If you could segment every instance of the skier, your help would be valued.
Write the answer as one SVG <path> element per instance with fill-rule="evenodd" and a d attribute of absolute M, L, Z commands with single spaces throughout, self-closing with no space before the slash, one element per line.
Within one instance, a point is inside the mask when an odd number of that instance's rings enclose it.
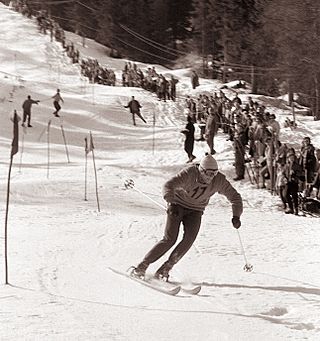
<path fill-rule="evenodd" d="M 61 110 L 60 101 L 64 103 L 64 100 L 62 98 L 60 94 L 60 89 L 57 89 L 57 93 L 53 96 L 51 97 L 55 100 L 54 101 L 53 103 L 56 110 L 52 113 L 57 117 L 59 117 L 61 116 L 57 113 Z"/>
<path fill-rule="evenodd" d="M 37 100 L 33 100 L 30 95 L 28 95 L 26 100 L 24 101 L 22 105 L 23 111 L 23 120 L 22 125 L 24 128 L 26 120 L 28 119 L 28 127 L 32 127 L 31 122 L 31 108 L 32 104 L 37 104 L 41 101 Z"/>
<path fill-rule="evenodd" d="M 143 117 L 140 112 L 140 108 L 142 107 L 138 101 L 136 100 L 135 99 L 133 95 L 132 98 L 130 102 L 129 102 L 127 106 L 123 106 L 126 108 L 130 108 L 130 112 L 132 113 L 133 125 L 136 126 L 135 117 L 136 114 L 144 123 L 147 123 L 145 119 Z"/>
<path fill-rule="evenodd" d="M 150 264 L 155 262 L 161 257 L 176 243 L 178 237 L 181 221 L 184 226 L 184 234 L 182 240 L 175 248 L 167 260 L 155 273 L 156 278 L 164 280 L 168 280 L 169 276 L 169 272 L 172 268 L 186 253 L 190 248 L 195 240 L 200 228 L 202 215 L 209 202 L 210 197 L 217 192 L 226 196 L 229 201 L 232 205 L 233 216 L 231 220 L 234 228 L 238 229 L 241 225 L 240 217 L 243 210 L 242 200 L 241 196 L 230 183 L 223 174 L 219 172 L 217 162 L 211 155 L 207 154 L 204 158 L 201 159 L 200 164 L 195 164 L 184 169 L 164 184 L 163 191 L 163 197 L 168 202 L 167 215 L 167 220 L 163 238 L 148 252 L 141 263 L 133 269 L 132 276 L 139 278 L 144 278 L 146 270 Z"/>

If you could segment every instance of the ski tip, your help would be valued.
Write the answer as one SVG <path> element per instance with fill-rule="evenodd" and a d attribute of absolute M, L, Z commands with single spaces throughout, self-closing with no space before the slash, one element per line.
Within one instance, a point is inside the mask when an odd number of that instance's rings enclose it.
<path fill-rule="evenodd" d="M 167 293 L 171 295 L 176 295 L 180 292 L 181 288 L 180 286 L 177 286 L 173 288 L 168 290 Z"/>
<path fill-rule="evenodd" d="M 198 286 L 187 288 L 189 287 L 182 287 L 182 290 L 186 293 L 192 294 L 193 295 L 197 295 L 199 292 L 200 294 L 200 292 L 202 288 L 199 284 Z"/>

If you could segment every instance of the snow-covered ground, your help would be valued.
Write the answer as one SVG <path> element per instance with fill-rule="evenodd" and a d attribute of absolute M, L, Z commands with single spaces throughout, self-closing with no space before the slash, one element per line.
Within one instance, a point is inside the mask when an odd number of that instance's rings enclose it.
<path fill-rule="evenodd" d="M 165 220 L 164 211 L 136 191 L 124 189 L 124 180 L 133 179 L 137 188 L 162 205 L 161 188 L 164 182 L 184 166 L 187 158 L 183 148 L 183 135 L 178 132 L 186 125 L 183 110 L 183 96 L 218 90 L 221 84 L 216 81 L 201 80 L 201 87 L 191 90 L 188 70 L 160 70 L 179 77 L 178 90 L 180 101 L 159 103 L 153 95 L 138 88 L 110 87 L 90 84 L 80 76 L 79 67 L 71 63 L 59 44 L 38 33 L 35 21 L 23 17 L 0 4 L 0 100 L 1 110 L 0 141 L 1 217 L 4 227 L 8 173 L 12 136 L 12 123 L 9 119 L 15 108 L 21 116 L 21 106 L 28 94 L 42 102 L 32 108 L 32 127 L 20 132 L 20 152 L 14 156 L 8 225 L 9 285 L 5 285 L 4 262 L 4 235 L 0 235 L 0 283 L 0 340 L 158 340 L 320 340 L 320 223 L 318 219 L 284 214 L 279 208 L 280 200 L 265 190 L 257 189 L 246 180 L 234 184 L 244 198 L 244 211 L 240 232 L 249 262 L 255 267 L 252 273 L 243 272 L 244 261 L 236 231 L 231 226 L 231 207 L 223 196 L 214 196 L 204 215 L 202 227 L 195 245 L 172 271 L 172 277 L 180 281 L 204 283 L 198 296 L 180 295 L 173 297 L 162 294 L 110 272 L 108 266 L 123 270 L 138 263 L 153 244 L 162 236 Z M 292 132 L 289 128 L 282 128 L 281 140 L 297 147 L 305 135 L 310 136 L 315 146 L 320 147 L 319 123 L 306 116 L 297 116 L 298 128 Z M 101 212 L 97 210 L 91 153 L 88 160 L 88 201 L 84 200 L 85 161 L 84 138 L 89 136 L 89 130 L 93 134 Z M 232 144 L 220 132 L 217 138 L 216 155 L 221 170 L 231 181 L 234 176 Z M 91 41 L 83 49 L 79 38 L 70 34 L 83 56 L 94 56 L 120 74 L 124 61 L 108 58 L 101 46 Z M 126 104 L 133 94 L 140 102 L 148 124 L 138 121 L 137 128 L 132 125 L 131 116 L 121 104 Z M 52 97 L 59 87 L 64 101 L 61 120 L 53 116 Z M 282 102 L 278 108 L 267 105 L 269 111 L 275 112 L 281 124 L 290 113 Z M 52 119 L 50 134 L 50 170 L 47 169 L 47 122 Z M 198 160 L 207 151 L 205 142 L 196 142 L 195 153 Z M 67 141 L 70 162 L 68 162 L 61 132 L 62 123 Z M 260 102 L 271 103 L 270 99 L 259 96 Z M 246 101 L 247 94 L 240 92 L 240 97 Z M 155 270 L 163 258 L 149 269 Z M 226 95 L 233 96 L 232 90 L 226 90 Z"/>

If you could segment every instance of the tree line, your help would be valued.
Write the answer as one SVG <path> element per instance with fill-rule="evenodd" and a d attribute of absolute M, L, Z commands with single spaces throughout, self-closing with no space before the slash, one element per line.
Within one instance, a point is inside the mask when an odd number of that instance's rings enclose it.
<path fill-rule="evenodd" d="M 126 0 L 52 0 L 48 1 L 24 0 L 28 7 L 36 11 L 44 10 L 65 29 L 95 40 L 111 48 L 123 56 L 145 62 L 158 63 L 169 67 L 182 66 L 188 55 L 193 55 L 193 65 L 199 65 L 198 70 L 204 76 L 215 78 L 219 77 L 223 80 L 241 79 L 250 82 L 253 88 L 253 93 L 277 96 L 283 93 L 289 93 L 289 102 L 293 102 L 293 93 L 298 93 L 300 102 L 309 106 L 315 119 L 320 119 L 320 81 L 319 77 L 320 55 L 320 2 L 309 0 L 302 2 L 298 0 Z"/>

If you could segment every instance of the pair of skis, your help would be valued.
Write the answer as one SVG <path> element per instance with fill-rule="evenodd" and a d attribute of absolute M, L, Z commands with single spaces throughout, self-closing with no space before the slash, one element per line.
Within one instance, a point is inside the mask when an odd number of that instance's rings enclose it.
<path fill-rule="evenodd" d="M 153 277 L 142 279 L 135 277 L 131 276 L 130 273 L 125 272 L 109 267 L 108 269 L 117 274 L 128 278 L 143 285 L 155 290 L 172 296 L 176 296 L 181 291 L 187 294 L 193 295 L 197 295 L 201 289 L 201 285 L 188 286 L 184 286 L 183 284 L 172 283 L 170 282 L 166 282 L 156 279 Z"/>

